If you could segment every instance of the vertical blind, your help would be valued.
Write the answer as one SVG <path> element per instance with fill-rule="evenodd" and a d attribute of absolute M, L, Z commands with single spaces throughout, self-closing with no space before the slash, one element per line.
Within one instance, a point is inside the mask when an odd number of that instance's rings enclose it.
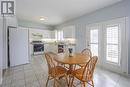
<path fill-rule="evenodd" d="M 120 60 L 120 30 L 119 25 L 115 25 L 113 26 L 107 26 L 106 29 L 106 39 L 105 37 L 106 41 L 106 46 L 105 44 L 106 48 L 106 59 L 107 61 L 119 64 Z"/>

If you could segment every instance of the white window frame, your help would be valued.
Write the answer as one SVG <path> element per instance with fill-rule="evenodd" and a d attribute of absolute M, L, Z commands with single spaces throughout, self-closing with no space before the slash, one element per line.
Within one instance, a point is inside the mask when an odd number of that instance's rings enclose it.
<path fill-rule="evenodd" d="M 120 66 L 121 62 L 121 33 L 120 26 L 119 24 L 111 24 L 107 25 L 106 23 L 105 27 L 105 31 L 104 35 L 105 33 L 104 38 L 105 36 L 104 41 L 104 50 L 105 54 L 104 52 L 105 57 L 103 58 L 105 58 L 105 62 L 108 63 L 112 64 L 113 65 Z M 108 45 L 107 41 L 107 37 L 106 39 L 107 35 L 106 37 L 107 33 L 107 27 L 115 27 L 113 26 L 118 26 L 119 27 L 118 36 L 118 40 L 120 43 L 120 44 L 116 44 L 118 45 L 118 53 L 119 53 L 118 56 L 118 63 L 117 63 L 107 60 L 107 54 L 106 56 L 107 52 L 107 43 Z M 113 45 L 114 45 L 114 44 L 113 43 Z M 119 51 L 120 51 L 120 52 L 119 52 Z"/>

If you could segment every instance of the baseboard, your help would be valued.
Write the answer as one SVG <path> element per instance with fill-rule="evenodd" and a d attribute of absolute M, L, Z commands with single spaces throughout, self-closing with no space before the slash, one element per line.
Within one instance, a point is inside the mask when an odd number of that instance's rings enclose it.
<path fill-rule="evenodd" d="M 121 72 L 116 72 L 112 70 L 106 68 L 99 65 L 97 65 L 98 68 L 106 70 L 111 72 L 116 73 L 122 76 L 129 77 L 130 79 L 130 74 Z"/>

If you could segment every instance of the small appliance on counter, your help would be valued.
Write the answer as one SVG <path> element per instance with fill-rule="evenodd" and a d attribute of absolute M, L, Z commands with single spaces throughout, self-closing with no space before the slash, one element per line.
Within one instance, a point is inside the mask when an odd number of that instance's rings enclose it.
<path fill-rule="evenodd" d="M 69 57 L 72 57 L 73 55 L 73 48 L 68 48 L 69 53 Z"/>

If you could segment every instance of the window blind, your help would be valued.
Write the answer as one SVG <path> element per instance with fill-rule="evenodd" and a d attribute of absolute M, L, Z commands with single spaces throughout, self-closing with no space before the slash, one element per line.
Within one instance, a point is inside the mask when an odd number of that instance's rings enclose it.
<path fill-rule="evenodd" d="M 116 25 L 112 26 L 107 26 L 106 29 L 106 39 L 105 37 L 106 41 L 106 46 L 105 44 L 106 48 L 106 59 L 107 61 L 119 64 L 120 56 L 120 41 L 119 36 L 120 38 L 120 32 L 119 25 Z"/>

